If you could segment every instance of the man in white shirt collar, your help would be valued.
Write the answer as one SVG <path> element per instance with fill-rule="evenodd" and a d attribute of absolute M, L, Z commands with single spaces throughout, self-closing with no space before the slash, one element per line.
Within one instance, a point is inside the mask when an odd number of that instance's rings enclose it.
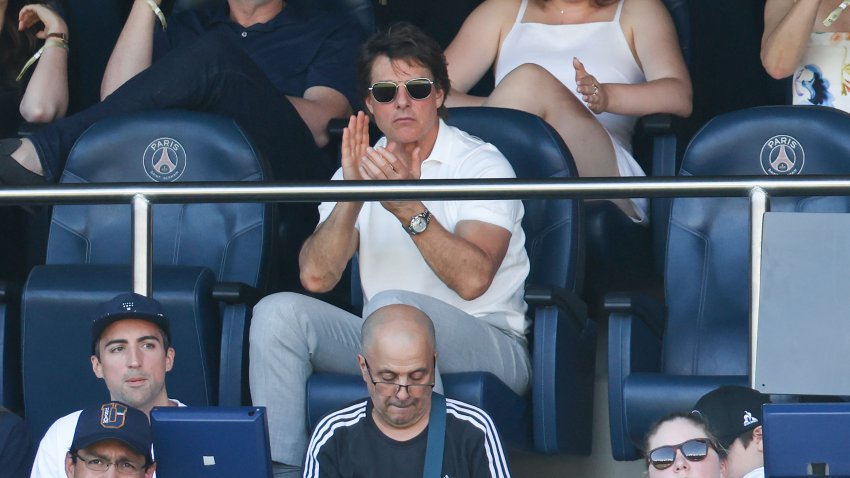
<path fill-rule="evenodd" d="M 173 368 L 175 352 L 171 344 L 169 320 L 164 314 L 161 305 L 155 299 L 132 293 L 124 293 L 101 305 L 100 314 L 92 321 L 92 351 L 91 362 L 93 371 L 97 377 L 103 379 L 110 393 L 110 400 L 122 402 L 148 415 L 154 406 L 182 406 L 181 402 L 168 398 L 165 382 L 165 374 Z M 59 419 L 52 425 L 40 442 L 32 472 L 31 478 L 65 478 L 65 457 L 71 445 L 81 411 L 77 411 Z"/>

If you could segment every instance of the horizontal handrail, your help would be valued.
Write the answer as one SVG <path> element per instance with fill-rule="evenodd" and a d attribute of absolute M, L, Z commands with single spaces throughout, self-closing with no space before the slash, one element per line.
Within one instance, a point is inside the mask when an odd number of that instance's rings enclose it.
<path fill-rule="evenodd" d="M 443 199 L 448 200 L 518 198 L 547 198 L 570 197 L 580 199 L 597 199 L 643 197 L 746 197 L 754 188 L 760 188 L 772 196 L 850 195 L 850 176 L 792 176 L 774 177 L 752 176 L 684 177 L 509 179 L 385 181 L 360 181 L 251 183 L 241 182 L 64 184 L 35 187 L 0 186 L 0 204 L 112 204 L 129 203 L 135 195 L 142 195 L 154 203 L 221 202 L 296 202 L 404 199 Z"/>
<path fill-rule="evenodd" d="M 520 199 L 545 198 L 607 199 L 641 197 L 748 197 L 751 218 L 750 225 L 750 385 L 754 387 L 760 285 L 762 217 L 769 209 L 770 196 L 827 196 L 850 195 L 850 176 L 823 176 L 768 176 L 585 178 L 440 180 L 392 181 L 338 181 L 330 182 L 256 183 L 236 182 L 63 184 L 34 187 L 0 186 L 0 204 L 133 204 L 133 249 L 132 270 L 134 291 L 149 296 L 151 292 L 151 203 L 252 202 L 304 202 L 325 201 L 431 199 L 453 200 L 474 199 Z"/>

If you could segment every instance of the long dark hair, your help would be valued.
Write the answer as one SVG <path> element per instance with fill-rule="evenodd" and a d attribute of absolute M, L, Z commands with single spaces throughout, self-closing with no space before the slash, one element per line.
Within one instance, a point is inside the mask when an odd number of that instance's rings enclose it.
<path fill-rule="evenodd" d="M 3 28 L 0 34 L 0 86 L 9 86 L 13 84 L 16 76 L 27 60 L 36 49 L 36 37 L 30 32 L 26 31 L 22 32 L 18 30 L 18 15 L 21 8 L 27 3 L 23 0 L 9 0 L 3 19 Z"/>

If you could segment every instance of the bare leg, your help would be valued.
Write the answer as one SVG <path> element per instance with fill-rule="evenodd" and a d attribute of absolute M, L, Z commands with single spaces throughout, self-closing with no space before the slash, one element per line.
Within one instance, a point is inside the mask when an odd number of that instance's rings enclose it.
<path fill-rule="evenodd" d="M 538 115 L 548 122 L 561 136 L 573 155 L 580 177 L 616 177 L 620 175 L 612 140 L 605 129 L 588 109 L 556 78 L 541 66 L 533 64 L 523 64 L 503 78 L 483 105 L 516 109 Z M 613 202 L 632 218 L 637 215 L 629 199 L 614 199 Z"/>
<path fill-rule="evenodd" d="M 35 148 L 30 140 L 26 139 L 21 139 L 21 146 L 16 151 L 12 153 L 12 158 L 24 167 L 30 171 L 43 177 L 43 168 L 37 154 Z"/>

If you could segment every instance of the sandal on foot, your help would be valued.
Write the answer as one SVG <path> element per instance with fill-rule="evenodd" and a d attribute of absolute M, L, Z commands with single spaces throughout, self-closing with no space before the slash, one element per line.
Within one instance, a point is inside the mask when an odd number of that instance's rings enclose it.
<path fill-rule="evenodd" d="M 44 185 L 46 182 L 45 178 L 29 170 L 12 158 L 12 153 L 18 149 L 22 143 L 20 139 L 14 138 L 0 140 L 0 184 L 29 186 L 32 185 Z"/>

